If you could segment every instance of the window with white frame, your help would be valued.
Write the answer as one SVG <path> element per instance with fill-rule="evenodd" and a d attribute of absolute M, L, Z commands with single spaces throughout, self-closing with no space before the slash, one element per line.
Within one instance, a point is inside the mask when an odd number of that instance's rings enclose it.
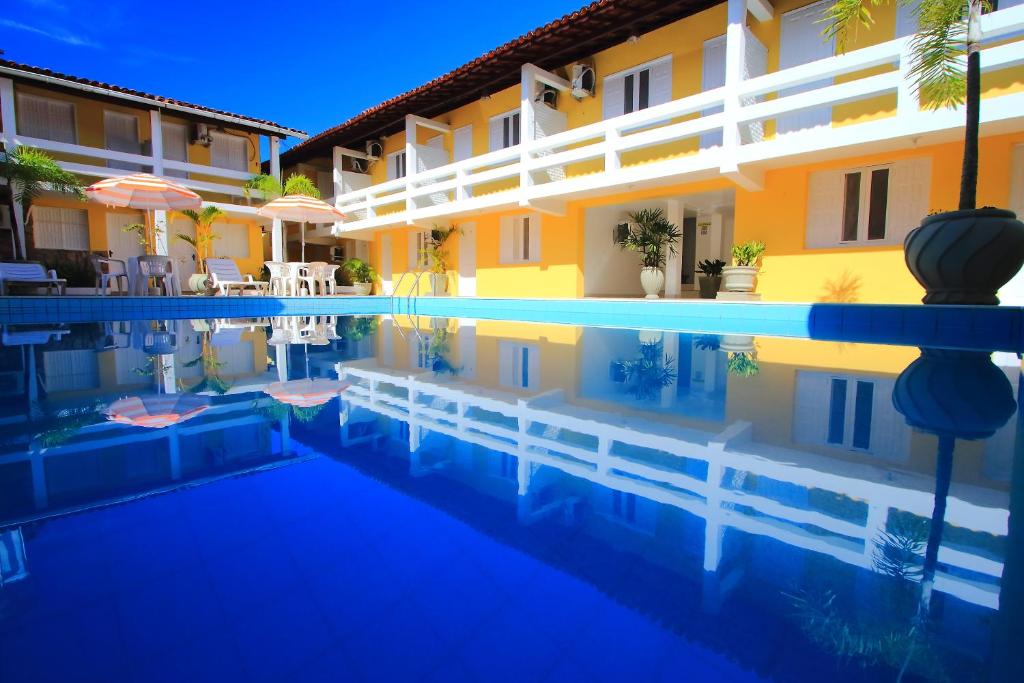
<path fill-rule="evenodd" d="M 116 111 L 104 110 L 104 141 L 106 150 L 132 154 L 142 154 L 139 132 L 139 121 L 135 115 Z M 107 167 L 133 171 L 143 171 L 142 165 L 136 163 L 117 160 L 108 160 Z"/>
<path fill-rule="evenodd" d="M 248 171 L 249 151 L 249 139 L 246 137 L 213 131 L 211 135 L 212 139 L 211 149 L 211 165 L 215 167 L 239 171 Z"/>
<path fill-rule="evenodd" d="M 405 177 L 407 173 L 406 162 L 406 151 L 402 151 L 390 153 L 386 156 L 387 168 L 387 180 L 392 180 Z"/>
<path fill-rule="evenodd" d="M 861 451 L 889 459 L 900 459 L 906 456 L 909 443 L 909 429 L 902 418 L 893 407 L 890 399 L 894 381 L 888 378 L 842 375 L 809 371 L 797 371 L 795 403 L 794 418 L 794 442 Z"/>
<path fill-rule="evenodd" d="M 603 112 L 605 120 L 670 101 L 672 97 L 672 59 L 669 55 L 627 70 L 606 76 L 603 80 Z"/>
<path fill-rule="evenodd" d="M 491 118 L 489 122 L 489 150 L 494 151 L 520 145 L 520 111 L 516 109 Z"/>
<path fill-rule="evenodd" d="M 500 262 L 506 264 L 540 262 L 540 246 L 541 224 L 539 214 L 530 214 L 522 216 L 502 217 L 500 227 Z"/>
<path fill-rule="evenodd" d="M 216 257 L 231 258 L 246 258 L 250 257 L 249 228 L 248 224 L 217 222 L 212 224 L 211 229 L 213 233 L 218 236 L 212 243 L 213 247 L 212 251 Z"/>
<path fill-rule="evenodd" d="M 508 341 L 499 341 L 499 383 L 503 386 L 520 389 L 535 390 L 539 385 L 539 348 L 535 345 L 531 345 Z"/>
<path fill-rule="evenodd" d="M 811 172 L 808 179 L 807 246 L 813 248 L 868 245 L 901 244 L 909 230 L 927 213 L 930 183 L 930 161 L 927 157 L 871 166 Z"/>
<path fill-rule="evenodd" d="M 78 251 L 89 251 L 88 212 L 82 209 L 35 206 L 31 211 L 34 246 L 39 249 L 52 249 Z"/>
<path fill-rule="evenodd" d="M 22 93 L 18 93 L 16 99 L 18 132 L 25 136 L 69 143 L 77 143 L 77 137 L 75 121 L 75 108 L 73 103 L 41 96 Z"/>
<path fill-rule="evenodd" d="M 163 154 L 165 160 L 188 162 L 188 131 L 185 124 L 161 122 Z M 189 175 L 185 170 L 165 169 L 164 174 L 168 176 L 185 178 Z"/>
<path fill-rule="evenodd" d="M 409 234 L 408 243 L 409 247 L 408 256 L 408 262 L 410 269 L 424 269 L 430 267 L 430 258 L 428 250 L 430 243 L 430 231 L 415 231 Z"/>

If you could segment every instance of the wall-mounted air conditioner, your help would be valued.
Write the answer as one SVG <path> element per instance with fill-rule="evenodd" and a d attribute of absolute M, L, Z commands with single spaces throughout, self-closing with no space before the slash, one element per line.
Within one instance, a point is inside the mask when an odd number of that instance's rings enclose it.
<path fill-rule="evenodd" d="M 345 261 L 345 250 L 344 246 L 332 246 L 330 249 L 330 256 L 332 261 L 337 262 L 341 262 Z"/>
<path fill-rule="evenodd" d="M 622 245 L 626 240 L 631 232 L 636 226 L 636 224 L 628 221 L 616 225 L 613 230 L 613 243 L 618 246 Z"/>
<path fill-rule="evenodd" d="M 536 102 L 544 104 L 553 109 L 557 109 L 557 103 L 558 91 L 550 86 L 543 84 L 539 86 L 538 91 L 535 97 Z"/>
<path fill-rule="evenodd" d="M 574 98 L 581 99 L 594 96 L 596 88 L 596 74 L 594 68 L 586 64 L 578 63 L 571 66 L 571 93 Z"/>
<path fill-rule="evenodd" d="M 383 156 L 383 141 L 379 140 L 371 140 L 366 143 L 366 153 L 369 158 L 374 161 L 377 160 Z"/>
<path fill-rule="evenodd" d="M 210 133 L 210 127 L 206 124 L 197 123 L 192 126 L 191 131 L 191 144 L 196 144 L 209 147 L 212 143 L 212 137 Z"/>

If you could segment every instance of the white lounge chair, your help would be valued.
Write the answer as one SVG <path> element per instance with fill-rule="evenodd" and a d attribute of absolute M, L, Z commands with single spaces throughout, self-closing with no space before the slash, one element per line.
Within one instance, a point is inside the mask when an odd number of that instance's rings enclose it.
<path fill-rule="evenodd" d="M 208 287 L 218 290 L 220 295 L 229 295 L 234 288 L 240 296 L 247 290 L 260 294 L 266 294 L 269 283 L 256 280 L 250 274 L 243 277 L 234 261 L 226 258 L 207 258 L 206 263 L 209 275 L 207 281 Z"/>
<path fill-rule="evenodd" d="M 55 288 L 58 295 L 64 294 L 66 286 L 66 280 L 57 277 L 57 273 L 53 270 L 46 270 L 41 263 L 24 261 L 26 262 L 0 262 L 0 295 L 6 295 L 10 285 L 37 287 L 46 287 L 48 295 Z"/>

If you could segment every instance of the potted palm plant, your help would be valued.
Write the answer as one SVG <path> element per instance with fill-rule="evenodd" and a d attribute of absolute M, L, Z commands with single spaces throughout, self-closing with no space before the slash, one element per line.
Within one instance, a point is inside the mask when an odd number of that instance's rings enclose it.
<path fill-rule="evenodd" d="M 353 286 L 357 295 L 364 296 L 369 295 L 372 289 L 373 283 L 377 275 L 373 268 L 366 262 L 358 258 L 351 258 L 344 263 L 342 267 L 350 276 L 353 282 Z"/>
<path fill-rule="evenodd" d="M 423 254 L 427 257 L 430 265 L 432 294 L 436 296 L 446 293 L 448 288 L 447 274 L 449 269 L 447 242 L 454 235 L 461 231 L 455 224 L 445 227 L 434 226 L 430 232 L 430 236 L 426 246 L 423 250 Z"/>
<path fill-rule="evenodd" d="M 732 246 L 732 256 L 734 265 L 723 267 L 723 276 L 722 287 L 726 292 L 747 293 L 753 292 L 757 275 L 759 270 L 759 262 L 767 247 L 763 242 L 754 239 Z"/>
<path fill-rule="evenodd" d="M 698 263 L 697 268 L 702 274 L 698 279 L 700 294 L 700 298 L 707 299 L 714 299 L 721 285 L 721 276 L 726 263 L 720 259 L 706 259 Z"/>
<path fill-rule="evenodd" d="M 621 248 L 640 254 L 642 261 L 641 284 L 648 299 L 657 299 L 665 284 L 664 268 L 668 256 L 676 253 L 675 245 L 681 237 L 678 227 L 668 220 L 661 209 L 653 208 L 640 210 L 629 214 L 630 224 L 627 224 L 627 233 L 620 244 Z"/>
<path fill-rule="evenodd" d="M 206 260 L 211 254 L 213 241 L 220 237 L 212 230 L 212 224 L 226 214 L 217 207 L 212 205 L 204 208 L 200 211 L 190 210 L 181 211 L 182 215 L 189 219 L 194 225 L 194 236 L 183 233 L 177 233 L 176 238 L 190 245 L 195 252 L 196 272 L 189 277 L 188 284 L 192 291 L 198 293 L 207 291 L 207 283 Z"/>
<path fill-rule="evenodd" d="M 919 4 L 915 10 L 919 28 L 911 43 L 912 62 L 910 72 L 924 107 L 932 109 L 965 105 L 964 147 L 958 210 L 929 215 L 907 235 L 904 245 L 907 267 L 926 291 L 923 302 L 927 304 L 999 304 L 996 292 L 1016 274 L 1024 262 L 1024 226 L 1011 211 L 990 207 L 977 208 L 977 199 L 981 89 L 981 14 L 991 6 L 986 0 L 930 0 Z M 880 4 L 880 0 L 837 0 L 826 13 L 826 37 L 835 38 L 838 51 L 844 51 L 850 33 L 862 25 L 871 26 L 870 6 Z"/>

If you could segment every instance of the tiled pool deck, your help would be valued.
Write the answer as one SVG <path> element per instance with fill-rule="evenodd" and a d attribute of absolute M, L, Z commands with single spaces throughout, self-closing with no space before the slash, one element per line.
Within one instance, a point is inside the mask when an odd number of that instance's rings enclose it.
<path fill-rule="evenodd" d="M 300 315 L 379 315 L 452 317 L 641 328 L 798 337 L 842 341 L 985 349 L 1015 352 L 1024 351 L 1024 307 L 994 307 L 852 304 L 756 303 L 681 300 L 577 299 L 499 299 L 432 297 L 394 298 L 377 296 L 357 297 L 76 297 L 32 296 L 28 297 L 0 297 L 0 324 L 64 323 L 140 319 L 258 317 Z"/>

